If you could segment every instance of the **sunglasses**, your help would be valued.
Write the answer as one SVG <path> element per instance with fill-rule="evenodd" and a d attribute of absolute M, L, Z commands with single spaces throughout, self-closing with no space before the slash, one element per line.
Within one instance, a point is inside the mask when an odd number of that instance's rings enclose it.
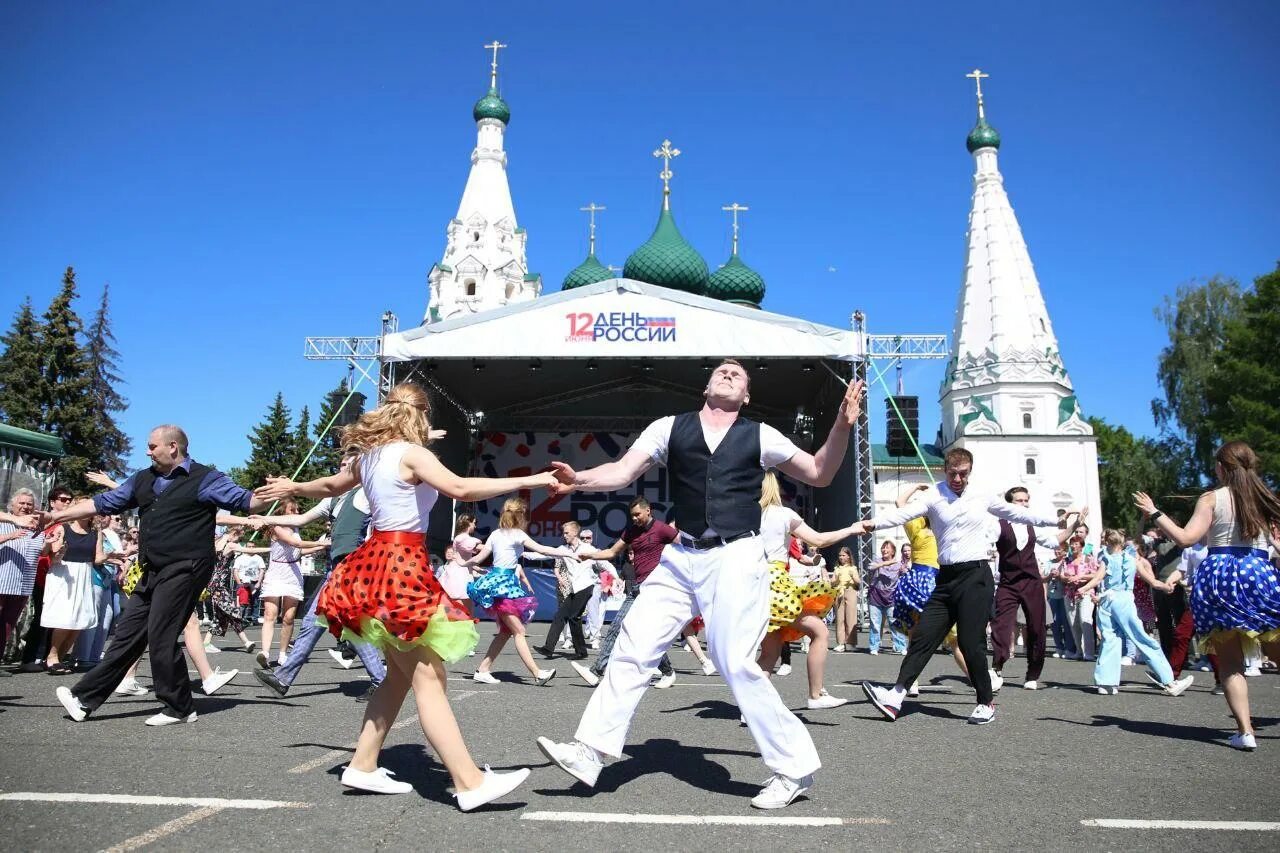
<path fill-rule="evenodd" d="M 58 496 L 50 499 L 52 503 L 53 502 L 69 502 L 73 499 L 69 496 Z"/>

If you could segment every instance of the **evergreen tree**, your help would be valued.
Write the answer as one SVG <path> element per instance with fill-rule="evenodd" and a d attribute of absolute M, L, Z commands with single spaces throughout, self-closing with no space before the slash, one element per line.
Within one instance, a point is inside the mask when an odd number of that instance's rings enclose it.
<path fill-rule="evenodd" d="M 80 341 L 83 325 L 72 304 L 77 295 L 74 269 L 67 267 L 61 289 L 46 311 L 39 346 L 42 368 L 40 394 L 44 407 L 41 428 L 63 439 L 66 456 L 60 462 L 60 479 L 75 491 L 85 491 L 88 485 L 83 476 L 87 469 L 100 467 L 104 461 L 96 453 L 93 442 L 98 414 L 92 397 L 88 355 Z"/>
<path fill-rule="evenodd" d="M 116 339 L 112 331 L 109 316 L 109 286 L 104 285 L 101 301 L 88 332 L 87 349 L 91 401 L 95 410 L 95 431 L 92 442 L 94 453 L 104 471 L 118 475 L 124 474 L 126 459 L 131 449 L 131 441 L 116 422 L 116 414 L 127 410 L 128 403 L 115 388 L 123 381 L 116 371 L 119 353 L 115 348 Z"/>
<path fill-rule="evenodd" d="M 41 326 L 34 313 L 29 296 L 21 305 L 9 332 L 0 338 L 0 410 L 0 420 L 12 426 L 33 430 L 39 430 L 43 423 L 42 368 L 40 353 Z"/>
<path fill-rule="evenodd" d="M 296 481 L 303 482 L 322 476 L 324 472 L 318 472 L 314 460 L 314 456 L 308 458 L 308 453 L 311 448 L 312 441 L 309 408 L 304 405 L 294 432 L 294 458 L 288 474 Z"/>
<path fill-rule="evenodd" d="M 269 408 L 263 421 L 255 427 L 248 437 L 251 443 L 250 458 L 243 467 L 242 479 L 237 481 L 244 487 L 251 488 L 264 484 L 268 476 L 290 476 L 293 472 L 293 465 L 297 457 L 295 452 L 296 442 L 291 428 L 289 411 L 285 404 L 282 393 L 277 393 L 275 400 Z"/>
<path fill-rule="evenodd" d="M 314 427 L 315 437 L 321 439 L 313 458 L 320 476 L 336 472 L 342 458 L 341 447 L 341 433 L 343 426 L 353 422 L 364 410 L 365 395 L 357 392 L 348 397 L 350 390 L 345 377 L 337 387 L 326 394 Z M 326 433 L 325 429 L 332 420 L 332 425 Z"/>

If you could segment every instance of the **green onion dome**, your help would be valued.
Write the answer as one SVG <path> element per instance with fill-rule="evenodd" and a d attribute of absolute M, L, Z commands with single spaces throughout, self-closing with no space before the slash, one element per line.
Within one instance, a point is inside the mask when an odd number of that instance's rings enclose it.
<path fill-rule="evenodd" d="M 996 129 L 987 124 L 986 119 L 980 117 L 977 123 L 968 136 L 966 142 L 967 149 L 971 154 L 981 148 L 989 147 L 998 149 L 1000 145 L 1000 137 Z"/>
<path fill-rule="evenodd" d="M 735 252 L 725 264 L 709 276 L 706 295 L 736 304 L 758 307 L 764 298 L 766 287 L 762 276 L 747 266 Z"/>
<path fill-rule="evenodd" d="M 577 267 L 568 273 L 563 282 L 561 289 L 566 290 L 593 284 L 610 278 L 614 275 L 608 268 L 599 262 L 594 253 L 589 253 L 586 259 Z"/>
<path fill-rule="evenodd" d="M 509 124 L 510 112 L 508 105 L 500 96 L 496 88 L 491 88 L 486 95 L 477 101 L 473 109 L 473 117 L 477 122 L 486 118 L 499 120 L 504 124 Z"/>
<path fill-rule="evenodd" d="M 624 276 L 630 279 L 697 294 L 704 294 L 708 279 L 708 269 L 705 260 L 681 235 L 669 210 L 663 210 L 654 231 L 649 240 L 633 252 L 624 264 Z"/>

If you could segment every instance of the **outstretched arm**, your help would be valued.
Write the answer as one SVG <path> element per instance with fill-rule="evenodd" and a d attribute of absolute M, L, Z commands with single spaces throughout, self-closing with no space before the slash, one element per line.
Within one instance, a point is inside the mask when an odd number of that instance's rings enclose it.
<path fill-rule="evenodd" d="M 1207 492 L 1201 495 L 1191 518 L 1184 527 L 1180 526 L 1165 514 L 1159 512 L 1150 496 L 1143 492 L 1136 492 L 1134 496 L 1135 505 L 1147 516 L 1155 516 L 1154 522 L 1170 540 L 1183 547 L 1191 547 L 1205 537 L 1211 524 L 1215 501 L 1214 492 Z"/>
<path fill-rule="evenodd" d="M 793 478 L 810 485 L 824 487 L 831 484 L 843 460 L 851 431 L 860 416 L 865 388 L 864 380 L 856 380 L 847 386 L 844 397 L 827 438 L 822 447 L 812 455 L 802 450 L 798 451 L 789 459 L 778 466 L 778 470 Z"/>
<path fill-rule="evenodd" d="M 920 483 L 915 485 L 912 489 L 900 493 L 896 501 L 896 506 L 899 508 L 905 507 L 916 494 L 922 491 L 926 491 L 930 488 L 930 484 Z"/>
<path fill-rule="evenodd" d="M 268 477 L 265 485 L 259 487 L 254 491 L 255 505 L 252 509 L 256 510 L 270 502 L 293 496 L 315 498 L 332 497 L 340 495 L 359 485 L 358 466 L 352 465 L 348 470 L 324 477 L 301 483 L 296 483 L 284 477 Z"/>
<path fill-rule="evenodd" d="M 469 567 L 480 565 L 489 557 L 492 552 L 491 546 L 486 543 L 469 559 L 462 564 Z"/>
<path fill-rule="evenodd" d="M 617 539 L 608 549 L 594 550 L 586 549 L 579 552 L 578 556 L 582 559 L 599 560 L 611 561 L 621 554 L 626 544 L 623 539 Z"/>
<path fill-rule="evenodd" d="M 655 461 L 651 455 L 631 448 L 619 460 L 581 471 L 576 471 L 565 462 L 552 462 L 552 471 L 558 483 L 551 488 L 553 494 L 566 494 L 575 490 L 584 491 L 614 491 L 632 483 L 653 466 Z"/>
<path fill-rule="evenodd" d="M 856 535 L 861 535 L 862 525 L 858 522 L 833 531 L 823 532 L 815 530 L 802 521 L 798 521 L 791 529 L 792 535 L 806 543 L 820 549 L 829 547 Z"/>
<path fill-rule="evenodd" d="M 540 554 L 546 556 L 565 559 L 569 558 L 576 559 L 581 559 L 581 555 L 567 547 L 556 547 L 544 545 L 538 542 L 526 534 L 523 544 L 525 550 Z"/>
<path fill-rule="evenodd" d="M 431 486 L 445 496 L 461 501 L 474 502 L 521 490 L 549 487 L 555 482 L 555 477 L 549 472 L 520 477 L 489 478 L 475 477 L 460 477 L 443 465 L 432 451 L 414 445 L 406 451 L 401 461 L 401 475 L 409 482 L 424 483 Z"/>

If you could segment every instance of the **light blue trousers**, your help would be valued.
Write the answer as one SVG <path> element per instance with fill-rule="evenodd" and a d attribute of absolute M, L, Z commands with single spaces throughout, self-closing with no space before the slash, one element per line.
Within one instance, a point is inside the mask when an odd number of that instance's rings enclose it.
<path fill-rule="evenodd" d="M 1173 680 L 1172 670 L 1157 641 L 1145 633 L 1142 623 L 1138 616 L 1132 592 L 1112 591 L 1099 602 L 1095 614 L 1095 622 L 1102 636 L 1102 644 L 1096 660 L 1094 676 L 1095 684 L 1099 686 L 1118 686 L 1120 682 L 1124 639 L 1129 640 L 1142 651 L 1149 669 L 1162 685 L 1169 685 Z"/>

